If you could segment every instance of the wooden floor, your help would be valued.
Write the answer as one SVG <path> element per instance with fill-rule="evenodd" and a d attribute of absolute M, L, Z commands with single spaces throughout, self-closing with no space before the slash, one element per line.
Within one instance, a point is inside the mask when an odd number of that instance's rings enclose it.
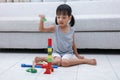
<path fill-rule="evenodd" d="M 97 60 L 97 66 L 93 66 L 84 64 L 71 67 L 60 67 L 56 69 L 55 70 L 53 73 L 49 75 L 43 74 L 45 70 L 41 68 L 37 68 L 37 73 L 35 74 L 29 73 L 25 70 L 29 68 L 22 68 L 21 65 L 23 63 L 28 64 L 32 64 L 33 59 L 37 56 L 47 56 L 47 54 L 29 53 L 0 53 L 0 80 L 120 80 L 120 55 L 118 54 L 109 54 L 111 55 L 105 54 L 81 54 L 84 56 L 88 58 L 96 58 Z"/>

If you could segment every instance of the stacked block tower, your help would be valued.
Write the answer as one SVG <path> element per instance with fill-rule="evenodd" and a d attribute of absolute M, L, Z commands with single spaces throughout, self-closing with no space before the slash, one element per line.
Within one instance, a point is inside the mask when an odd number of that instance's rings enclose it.
<path fill-rule="evenodd" d="M 52 67 L 52 39 L 50 38 L 48 38 L 48 56 L 47 60 L 48 64 L 46 68 L 46 72 L 45 70 L 44 74 L 52 74 L 50 73 L 54 71 L 54 69 Z"/>

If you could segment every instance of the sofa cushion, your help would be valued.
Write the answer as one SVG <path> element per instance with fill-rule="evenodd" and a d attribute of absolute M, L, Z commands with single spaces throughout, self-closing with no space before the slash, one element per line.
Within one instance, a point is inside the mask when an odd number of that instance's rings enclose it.
<path fill-rule="evenodd" d="M 47 19 L 47 23 L 46 21 L 45 24 L 46 26 L 52 24 L 54 24 L 55 20 L 55 11 L 57 6 L 63 3 L 64 2 L 45 2 L 43 3 L 1 3 L 0 6 L 0 31 L 38 31 L 39 19 L 38 15 L 41 14 L 45 14 Z M 72 7 L 73 11 L 73 14 L 75 18 L 76 22 L 75 27 L 76 31 L 116 31 L 120 30 L 120 26 L 119 28 L 120 22 L 120 12 L 119 8 L 120 8 L 119 2 L 115 1 L 113 4 L 113 1 L 108 1 L 110 2 L 104 1 L 74 1 L 76 2 L 71 1 L 73 2 L 69 2 L 65 3 L 68 4 Z M 112 3 L 112 7 L 111 5 Z"/>

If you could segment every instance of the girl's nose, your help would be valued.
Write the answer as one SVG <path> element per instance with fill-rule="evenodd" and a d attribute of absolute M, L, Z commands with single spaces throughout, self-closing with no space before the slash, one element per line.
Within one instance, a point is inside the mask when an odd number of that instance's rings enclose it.
<path fill-rule="evenodd" d="M 60 21 L 62 21 L 62 18 L 60 18 Z"/>

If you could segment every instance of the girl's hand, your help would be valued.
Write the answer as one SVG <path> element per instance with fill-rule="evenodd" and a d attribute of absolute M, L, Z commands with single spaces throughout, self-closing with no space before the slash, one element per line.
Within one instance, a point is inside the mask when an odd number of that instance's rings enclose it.
<path fill-rule="evenodd" d="M 84 59 L 84 56 L 77 55 L 76 57 L 79 59 Z"/>
<path fill-rule="evenodd" d="M 45 15 L 40 15 L 38 16 L 42 19 L 45 18 Z"/>

